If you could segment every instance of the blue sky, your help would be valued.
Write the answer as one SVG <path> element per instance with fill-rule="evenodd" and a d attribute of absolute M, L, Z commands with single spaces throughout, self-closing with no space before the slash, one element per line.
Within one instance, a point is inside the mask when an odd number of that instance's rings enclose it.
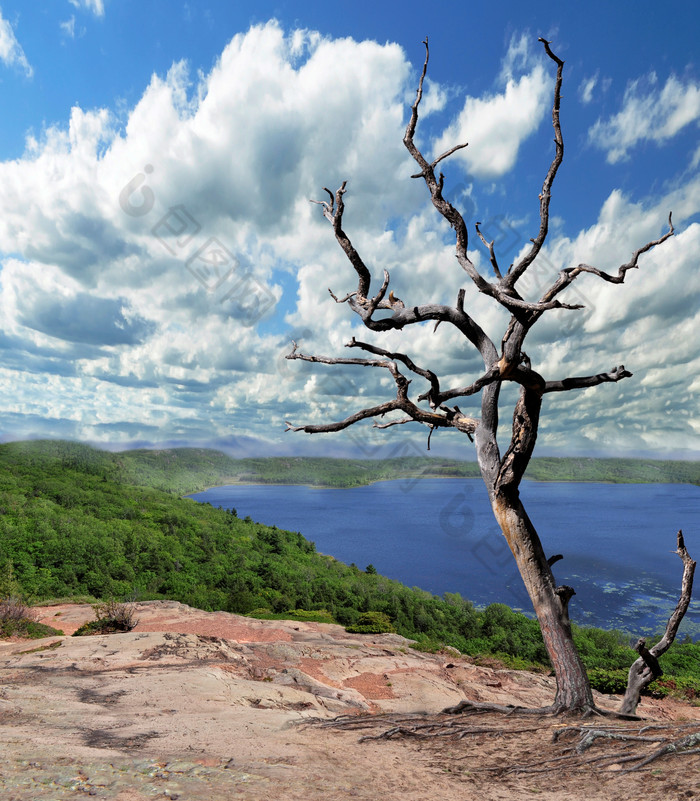
<path fill-rule="evenodd" d="M 586 310 L 550 313 L 530 334 L 528 354 L 547 379 L 602 372 L 624 362 L 633 379 L 547 400 L 537 453 L 629 455 L 699 458 L 700 178 L 700 68 L 696 57 L 700 12 L 694 2 L 675 3 L 671 13 L 652 2 L 523 4 L 389 3 L 182 2 L 159 0 L 54 0 L 50 4 L 2 0 L 0 10 L 0 306 L 0 441 L 57 436 L 113 447 L 184 444 L 222 447 L 234 455 L 279 453 L 392 454 L 425 452 L 425 432 L 404 426 L 383 432 L 369 427 L 318 438 L 284 432 L 284 424 L 329 421 L 393 396 L 391 387 L 365 372 L 285 361 L 292 338 L 317 355 L 340 355 L 352 335 L 407 352 L 451 383 L 466 384 L 478 376 L 479 360 L 453 332 L 425 327 L 381 339 L 359 328 L 347 306 L 334 304 L 326 289 L 343 294 L 353 289 L 352 271 L 317 206 L 308 203 L 348 179 L 345 227 L 377 278 L 388 268 L 396 295 L 412 303 L 453 302 L 460 287 L 467 287 L 467 308 L 497 342 L 508 320 L 475 290 L 454 260 L 451 236 L 429 205 L 401 141 L 423 58 L 422 39 L 428 34 L 432 52 L 417 140 L 427 155 L 466 140 L 470 145 L 444 163 L 446 195 L 496 243 L 502 262 L 514 260 L 538 229 L 537 195 L 552 155 L 551 107 L 554 69 L 536 39 L 543 35 L 566 62 L 562 106 L 565 158 L 553 191 L 550 240 L 523 287 L 534 297 L 560 268 L 586 262 L 613 272 L 636 248 L 661 234 L 672 209 L 677 236 L 641 259 L 622 287 L 582 275 L 572 295 Z M 433 453 L 470 457 L 470 445 L 458 433 L 433 436 Z M 488 259 L 472 235 L 473 260 L 488 273 Z M 512 393 L 505 392 L 502 416 L 507 426 Z"/>

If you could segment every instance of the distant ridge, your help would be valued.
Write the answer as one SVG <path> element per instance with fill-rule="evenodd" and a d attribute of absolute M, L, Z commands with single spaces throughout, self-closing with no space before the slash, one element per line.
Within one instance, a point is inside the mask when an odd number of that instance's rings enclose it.
<path fill-rule="evenodd" d="M 56 462 L 138 486 L 145 486 L 181 495 L 224 484 L 284 484 L 339 488 L 362 486 L 379 481 L 409 478 L 479 478 L 477 463 L 429 456 L 373 460 L 369 459 L 340 459 L 313 457 L 271 457 L 234 459 L 217 450 L 201 448 L 182 448 L 107 452 L 81 443 L 58 440 L 34 440 L 0 445 L 0 451 L 36 461 Z M 700 462 L 620 458 L 545 457 L 532 459 L 525 478 L 540 481 L 628 483 L 682 483 L 700 485 Z"/>

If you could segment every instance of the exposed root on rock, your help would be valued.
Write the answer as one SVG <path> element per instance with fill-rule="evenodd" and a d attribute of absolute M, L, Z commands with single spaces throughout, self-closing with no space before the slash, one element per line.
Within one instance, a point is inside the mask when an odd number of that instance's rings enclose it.
<path fill-rule="evenodd" d="M 481 766 L 471 769 L 501 775 L 510 773 L 541 774 L 556 770 L 583 769 L 587 767 L 625 774 L 645 769 L 657 760 L 670 757 L 700 754 L 700 721 L 685 724 L 675 723 L 644 724 L 628 721 L 615 725 L 599 721 L 589 724 L 561 725 L 561 719 L 556 718 L 551 707 L 536 710 L 524 708 L 468 702 L 468 706 L 461 704 L 448 708 L 437 714 L 417 713 L 408 714 L 346 715 L 331 719 L 308 719 L 301 724 L 330 729 L 359 732 L 359 742 L 416 738 L 433 741 L 437 738 L 482 741 L 486 738 L 526 738 L 534 733 L 552 732 L 550 746 L 545 746 L 535 761 L 494 766 Z M 488 720 L 477 722 L 463 714 L 466 710 Z M 529 725 L 521 715 L 526 715 L 531 721 L 534 714 L 540 714 L 536 725 Z M 456 759 L 472 759 L 475 752 L 471 751 Z"/>
<path fill-rule="evenodd" d="M 642 769 L 658 759 L 667 755 L 680 756 L 700 753 L 700 722 L 689 724 L 646 725 L 637 728 L 631 727 L 604 727 L 572 726 L 561 729 L 554 733 L 553 742 L 579 735 L 574 745 L 566 749 L 566 753 L 579 764 L 597 762 L 598 766 L 627 765 L 619 772 L 628 773 Z M 598 741 L 619 742 L 629 744 L 623 748 L 589 758 L 581 759 Z M 659 744 L 657 748 L 644 747 L 648 744 Z M 684 736 L 678 737 L 681 731 L 689 730 Z M 646 734 L 653 731 L 658 733 L 651 735 Z M 646 744 L 640 747 L 635 744 Z"/>
<path fill-rule="evenodd" d="M 638 716 L 626 714 L 593 706 L 578 710 L 572 710 L 555 704 L 544 707 L 534 708 L 464 700 L 455 705 L 442 710 L 442 714 L 481 713 L 488 712 L 502 714 L 509 716 L 514 715 L 548 717 L 571 715 L 587 718 L 597 716 L 623 720 L 638 721 L 642 719 Z"/>
<path fill-rule="evenodd" d="M 444 713 L 437 714 L 415 713 L 401 715 L 388 713 L 375 715 L 346 715 L 331 719 L 308 719 L 301 724 L 350 731 L 382 731 L 372 734 L 363 734 L 358 742 L 405 737 L 424 738 L 444 737 L 461 739 L 469 735 L 491 735 L 499 736 L 539 731 L 541 726 L 515 727 L 469 725 L 463 718 L 450 717 Z"/>

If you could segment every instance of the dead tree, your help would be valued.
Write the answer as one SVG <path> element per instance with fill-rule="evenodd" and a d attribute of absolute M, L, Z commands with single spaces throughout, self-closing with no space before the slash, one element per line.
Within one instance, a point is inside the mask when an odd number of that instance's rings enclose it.
<path fill-rule="evenodd" d="M 677 536 L 677 552 L 683 563 L 683 571 L 680 597 L 676 607 L 669 619 L 663 636 L 651 649 L 647 649 L 645 639 L 640 639 L 634 647 L 640 656 L 629 669 L 628 682 L 620 713 L 624 715 L 634 715 L 642 693 L 652 681 L 662 675 L 662 670 L 657 659 L 666 652 L 674 641 L 679 625 L 685 614 L 690 602 L 696 561 L 692 560 L 686 549 L 682 532 L 679 530 Z"/>
<path fill-rule="evenodd" d="M 287 358 L 329 364 L 350 364 L 387 370 L 397 385 L 393 400 L 359 411 L 341 421 L 319 425 L 288 425 L 287 430 L 315 433 L 340 431 L 355 423 L 397 412 L 401 415 L 374 425 L 382 428 L 417 421 L 432 430 L 443 428 L 456 429 L 475 442 L 477 458 L 496 520 L 511 549 L 540 624 L 544 640 L 557 680 L 557 692 L 551 711 L 589 711 L 595 708 L 587 675 L 573 642 L 568 607 L 574 589 L 557 583 L 537 533 L 524 508 L 519 495 L 519 485 L 535 447 L 541 406 L 544 395 L 592 387 L 632 376 L 622 365 L 596 375 L 548 380 L 535 370 L 523 349 L 527 333 L 545 313 L 559 309 L 573 311 L 583 306 L 560 301 L 560 294 L 584 273 L 613 284 L 623 284 L 629 271 L 638 267 L 639 257 L 674 235 L 670 214 L 668 232 L 636 250 L 629 261 L 612 274 L 586 264 L 563 268 L 538 300 L 526 300 L 516 286 L 540 253 L 548 233 L 551 190 L 565 151 L 559 117 L 564 62 L 553 53 L 547 40 L 540 39 L 556 70 L 552 117 L 555 139 L 555 153 L 539 195 L 539 228 L 526 253 L 506 270 L 501 269 L 493 243 L 487 241 L 476 222 L 475 233 L 488 252 L 492 275 L 482 275 L 468 255 L 468 229 L 462 214 L 443 196 L 444 176 L 435 172 L 438 164 L 466 144 L 456 146 L 429 162 L 414 142 L 429 54 L 426 38 L 426 54 L 417 92 L 403 142 L 420 169 L 413 178 L 423 178 L 434 207 L 454 230 L 457 261 L 475 288 L 506 309 L 510 317 L 499 348 L 465 308 L 466 289 L 460 289 L 454 306 L 437 304 L 413 305 L 399 300 L 389 288 L 390 276 L 385 269 L 379 290 L 372 291 L 370 272 L 343 228 L 345 183 L 334 193 L 325 188 L 330 200 L 320 202 L 337 240 L 358 276 L 357 289 L 340 299 L 330 292 L 336 303 L 347 303 L 369 330 L 383 333 L 430 321 L 454 326 L 479 353 L 484 365 L 482 374 L 469 385 L 444 387 L 435 371 L 418 365 L 405 353 L 386 350 L 354 338 L 346 345 L 367 355 L 355 358 L 318 357 L 301 353 L 296 344 Z M 504 382 L 519 384 L 519 396 L 514 408 L 511 440 L 503 454 L 497 440 L 499 394 Z M 462 412 L 452 401 L 481 394 L 481 413 L 478 419 Z M 425 391 L 413 398 L 409 393 L 410 381 L 405 372 L 425 381 Z"/>

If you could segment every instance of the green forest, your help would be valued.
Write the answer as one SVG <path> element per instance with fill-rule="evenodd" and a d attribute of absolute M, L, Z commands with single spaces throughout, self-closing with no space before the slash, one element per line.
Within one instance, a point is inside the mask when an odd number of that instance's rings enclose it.
<path fill-rule="evenodd" d="M 361 476 L 373 480 L 395 476 L 399 466 L 386 462 L 339 462 L 334 473 L 327 460 L 245 460 L 244 466 L 217 452 L 204 450 L 140 451 L 113 454 L 71 442 L 37 441 L 0 445 L 0 593 L 12 583 L 31 604 L 63 598 L 111 599 L 172 599 L 207 610 L 222 610 L 256 616 L 327 620 L 368 632 L 391 628 L 429 650 L 451 645 L 465 654 L 483 658 L 495 655 L 511 666 L 547 669 L 547 656 L 535 621 L 498 603 L 481 610 L 455 593 L 438 597 L 381 576 L 370 566 L 347 565 L 319 552 L 302 535 L 238 518 L 234 510 L 217 509 L 180 496 L 225 478 L 252 478 L 264 470 L 268 480 L 323 474 L 326 481 L 340 482 Z M 629 646 L 631 634 L 577 627 L 576 640 L 597 687 L 617 689 L 636 654 Z M 675 645 L 661 661 L 666 674 L 656 683 L 658 691 L 681 689 L 691 696 L 700 691 L 700 645 L 687 641 Z M 635 471 L 622 459 L 604 467 L 624 481 Z M 473 464 L 436 461 L 431 476 L 456 469 L 472 470 Z M 698 478 L 687 463 L 674 463 L 676 480 Z M 543 460 L 543 472 L 552 475 L 551 461 L 561 470 L 563 460 Z M 600 467 L 589 480 L 602 480 Z M 410 464 L 400 469 L 419 470 Z"/>

